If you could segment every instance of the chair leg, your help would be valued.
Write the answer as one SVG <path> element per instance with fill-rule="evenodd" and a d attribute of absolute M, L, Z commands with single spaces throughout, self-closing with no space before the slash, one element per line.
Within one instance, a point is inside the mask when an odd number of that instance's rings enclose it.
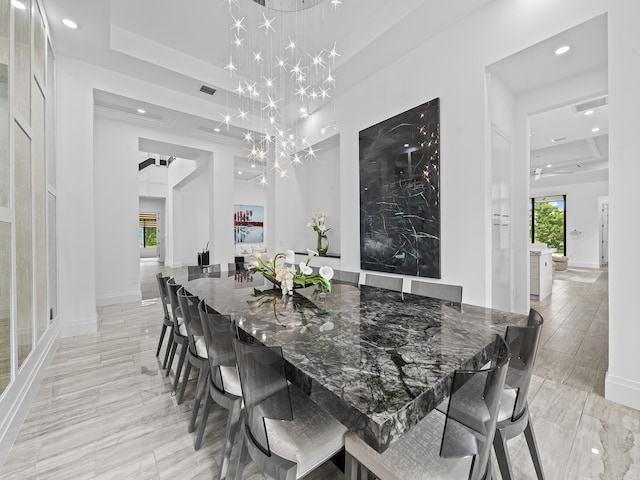
<path fill-rule="evenodd" d="M 350 453 L 345 451 L 345 469 L 344 476 L 345 480 L 358 480 L 358 461 Z"/>
<path fill-rule="evenodd" d="M 186 344 L 182 344 L 181 349 L 180 355 L 178 363 L 176 370 L 175 379 L 174 377 L 173 393 L 175 394 L 177 391 L 178 384 L 186 355 L 188 347 Z"/>
<path fill-rule="evenodd" d="M 189 434 L 194 431 L 199 408 L 203 394 L 204 388 L 206 384 L 208 369 L 201 367 L 199 373 L 197 386 L 192 413 L 188 429 Z"/>
<path fill-rule="evenodd" d="M 164 369 L 166 369 L 169 358 L 170 352 L 173 348 L 174 343 L 173 340 L 173 332 L 170 332 L 169 339 L 165 354 L 164 361 L 162 367 Z"/>
<path fill-rule="evenodd" d="M 541 460 L 538 449 L 530 417 L 524 432 L 525 436 L 537 476 L 538 480 L 544 480 L 544 475 Z"/>
<path fill-rule="evenodd" d="M 247 458 L 248 454 L 248 450 L 245 442 L 247 441 L 244 437 L 241 440 L 241 449 L 239 457 L 235 474 L 235 480 L 242 480 L 243 471 Z"/>
<path fill-rule="evenodd" d="M 161 332 L 157 348 L 156 355 L 158 357 L 160 353 L 161 348 L 164 338 L 166 331 L 167 326 L 163 323 Z"/>
<path fill-rule="evenodd" d="M 206 396 L 205 404 L 203 410 L 201 421 L 198 428 L 196 439 L 194 446 L 195 450 L 199 450 L 201 446 L 204 433 L 208 419 L 210 409 L 212 402 L 211 397 L 207 391 Z"/>
<path fill-rule="evenodd" d="M 172 364 L 175 356 L 175 353 L 177 349 L 177 343 L 174 341 L 171 346 L 171 352 L 169 356 L 169 362 L 166 369 L 166 376 L 169 376 L 171 369 Z"/>
<path fill-rule="evenodd" d="M 182 403 L 184 399 L 184 395 L 189 378 L 191 369 L 191 362 L 187 359 L 184 375 L 182 377 L 182 382 L 180 390 L 177 401 L 178 405 Z M 185 345 L 184 349 L 186 350 L 188 347 Z"/>
<path fill-rule="evenodd" d="M 510 461 L 506 442 L 507 440 L 500 431 L 496 429 L 494 438 L 493 445 L 500 471 L 503 480 L 512 480 L 512 473 Z"/>
<path fill-rule="evenodd" d="M 231 452 L 234 442 L 235 436 L 240 419 L 241 412 L 242 400 L 238 399 L 233 404 L 229 411 L 226 431 L 225 436 L 225 444 L 223 450 L 223 455 L 221 463 L 220 480 L 223 480 L 226 476 L 229 467 Z"/>

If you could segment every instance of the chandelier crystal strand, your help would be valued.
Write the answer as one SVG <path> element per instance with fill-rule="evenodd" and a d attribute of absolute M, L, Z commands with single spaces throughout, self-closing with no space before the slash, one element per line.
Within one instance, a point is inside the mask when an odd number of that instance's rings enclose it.
<path fill-rule="evenodd" d="M 321 2 L 305 13 L 298 4 L 295 12 L 286 13 L 264 8 L 241 7 L 242 0 L 222 0 L 222 4 L 227 4 L 230 18 L 229 39 L 227 50 L 229 61 L 224 68 L 237 82 L 237 87 L 232 91 L 239 97 L 237 113 L 232 117 L 227 113 L 221 115 L 228 128 L 231 121 L 244 128 L 243 139 L 249 158 L 255 166 L 258 162 L 262 168 L 260 183 L 266 184 L 267 168 L 286 178 L 288 169 L 315 157 L 316 152 L 300 134 L 299 116 L 303 120 L 335 96 L 335 86 L 331 68 L 339 55 L 336 49 L 336 42 L 329 41 L 320 48 L 313 45 L 313 40 L 319 36 L 312 29 L 327 20 L 327 13 L 332 14 L 342 2 Z"/>

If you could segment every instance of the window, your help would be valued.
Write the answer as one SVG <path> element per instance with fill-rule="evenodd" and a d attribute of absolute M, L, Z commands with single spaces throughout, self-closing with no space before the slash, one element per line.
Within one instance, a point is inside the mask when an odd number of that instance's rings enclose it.
<path fill-rule="evenodd" d="M 157 246 L 157 217 L 155 213 L 139 213 L 139 243 L 140 248 L 153 248 Z"/>
<path fill-rule="evenodd" d="M 545 243 L 550 248 L 555 248 L 557 252 L 566 255 L 566 217 L 565 213 L 566 195 L 558 195 L 556 196 L 551 196 L 532 198 L 529 207 L 529 220 L 530 238 L 532 243 Z"/>

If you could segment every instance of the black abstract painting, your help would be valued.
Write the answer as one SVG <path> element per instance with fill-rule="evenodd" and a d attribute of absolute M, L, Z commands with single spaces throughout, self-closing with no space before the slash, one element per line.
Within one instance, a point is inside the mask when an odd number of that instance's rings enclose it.
<path fill-rule="evenodd" d="M 440 181 L 439 154 L 439 98 L 426 103 L 363 130 L 359 132 L 360 200 L 360 248 L 362 269 L 440 279 L 440 204 L 439 185 Z"/>

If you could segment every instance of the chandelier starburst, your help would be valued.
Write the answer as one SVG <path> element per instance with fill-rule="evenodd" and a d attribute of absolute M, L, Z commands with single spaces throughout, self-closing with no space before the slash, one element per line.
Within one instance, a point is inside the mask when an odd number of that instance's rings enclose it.
<path fill-rule="evenodd" d="M 246 145 L 247 155 L 254 165 L 264 168 L 258 182 L 267 186 L 267 168 L 285 178 L 292 168 L 315 158 L 317 151 L 303 138 L 298 137 L 299 122 L 304 122 L 335 95 L 335 78 L 332 73 L 339 55 L 336 42 L 329 39 L 324 46 L 311 27 L 326 20 L 328 14 L 337 11 L 342 2 L 338 0 L 321 2 L 307 10 L 295 11 L 296 21 L 285 21 L 284 16 L 273 10 L 258 13 L 253 9 L 245 9 L 240 0 L 222 0 L 221 5 L 228 6 L 230 21 L 228 48 L 229 62 L 224 67 L 232 77 L 238 77 L 237 87 L 232 91 L 237 97 L 240 104 L 231 109 L 236 111 L 236 115 L 222 114 L 222 122 L 228 127 L 232 122 L 243 128 L 242 140 Z M 328 127 L 322 126 L 321 133 L 325 133 Z M 290 32 L 282 25 L 289 25 Z"/>

